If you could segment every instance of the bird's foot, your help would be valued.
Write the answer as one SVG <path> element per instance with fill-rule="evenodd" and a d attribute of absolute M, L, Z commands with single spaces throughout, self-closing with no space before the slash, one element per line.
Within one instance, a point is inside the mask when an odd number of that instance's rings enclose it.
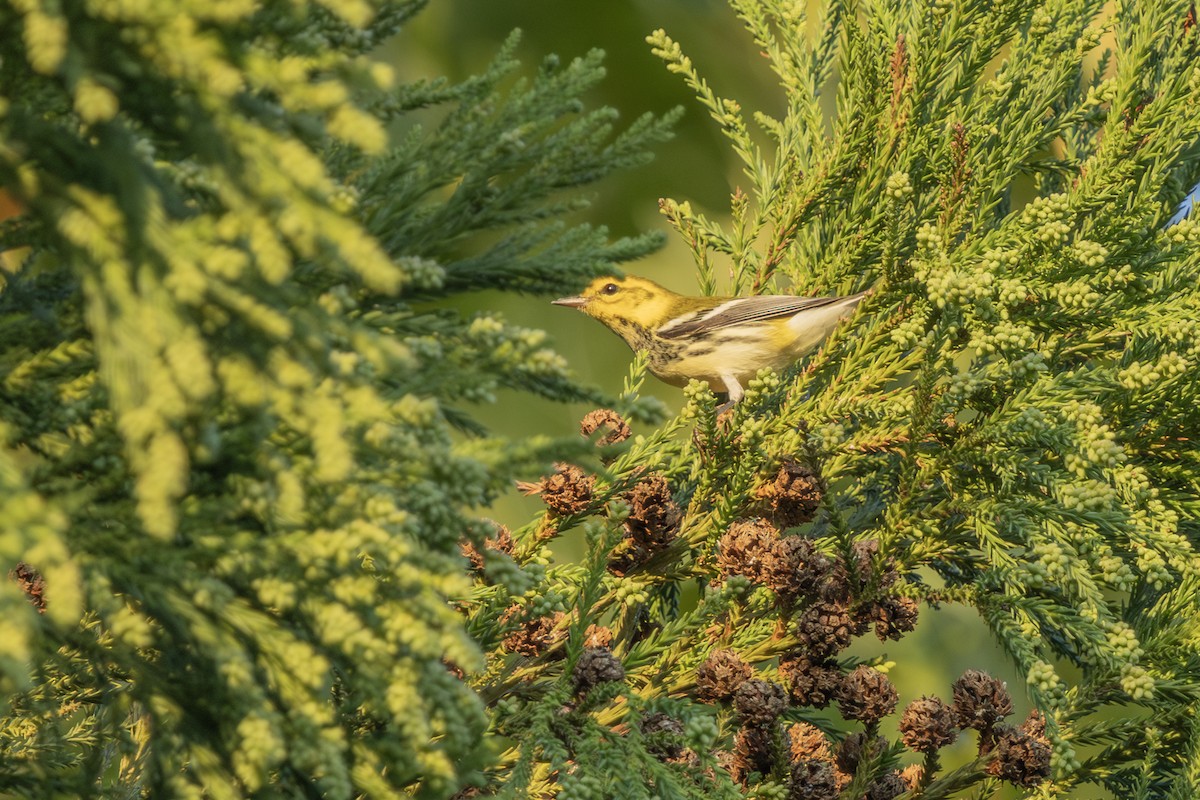
<path fill-rule="evenodd" d="M 716 422 L 719 427 L 728 427 L 732 422 L 736 401 L 730 400 L 715 408 Z"/>

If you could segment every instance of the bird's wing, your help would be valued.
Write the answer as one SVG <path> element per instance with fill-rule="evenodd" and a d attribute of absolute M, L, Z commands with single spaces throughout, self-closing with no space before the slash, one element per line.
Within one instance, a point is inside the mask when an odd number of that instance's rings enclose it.
<path fill-rule="evenodd" d="M 846 299 L 841 297 L 800 297 L 784 295 L 764 295 L 732 299 L 706 311 L 689 313 L 668 321 L 656 331 L 657 336 L 668 339 L 675 339 L 687 336 L 700 336 L 728 326 L 790 316 L 805 310 L 828 305 Z"/>

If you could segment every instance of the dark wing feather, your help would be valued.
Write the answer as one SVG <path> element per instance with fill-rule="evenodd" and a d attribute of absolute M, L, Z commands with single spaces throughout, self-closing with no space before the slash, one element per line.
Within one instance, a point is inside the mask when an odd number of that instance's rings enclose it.
<path fill-rule="evenodd" d="M 743 298 L 690 320 L 661 328 L 656 333 L 660 338 L 675 339 L 687 336 L 702 336 L 715 330 L 737 324 L 767 320 L 796 314 L 804 310 L 824 306 L 845 299 L 840 297 L 817 297 L 813 298 L 782 295 L 763 295 Z"/>

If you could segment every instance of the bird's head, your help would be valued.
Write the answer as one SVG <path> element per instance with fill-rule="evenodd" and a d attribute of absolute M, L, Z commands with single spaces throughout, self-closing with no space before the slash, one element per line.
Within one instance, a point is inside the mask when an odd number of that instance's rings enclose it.
<path fill-rule="evenodd" d="M 615 330 L 632 324 L 642 328 L 651 329 L 678 315 L 679 304 L 684 298 L 644 278 L 629 276 L 622 278 L 606 276 L 595 279 L 581 294 L 552 301 L 556 305 L 576 308 Z"/>

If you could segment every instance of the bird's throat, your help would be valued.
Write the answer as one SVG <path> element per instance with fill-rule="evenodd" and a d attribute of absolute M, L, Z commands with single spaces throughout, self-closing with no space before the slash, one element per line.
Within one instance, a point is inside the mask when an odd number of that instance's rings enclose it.
<path fill-rule="evenodd" d="M 623 339 L 633 350 L 652 349 L 655 338 L 649 329 L 633 321 L 621 319 L 614 320 L 611 326 L 615 333 Z"/>

